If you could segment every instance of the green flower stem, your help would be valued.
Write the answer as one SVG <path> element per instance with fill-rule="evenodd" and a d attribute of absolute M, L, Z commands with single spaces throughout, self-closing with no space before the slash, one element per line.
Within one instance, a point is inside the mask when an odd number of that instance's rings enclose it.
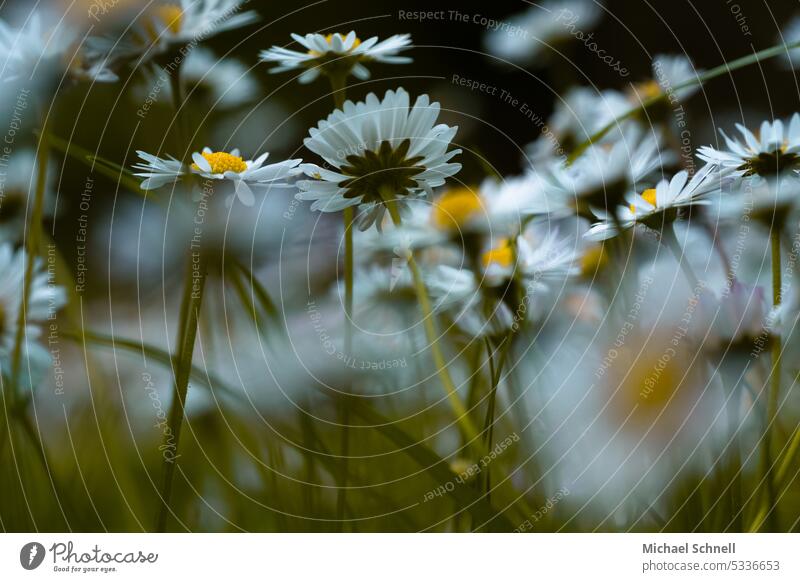
<path fill-rule="evenodd" d="M 37 177 L 33 204 L 28 235 L 25 241 L 26 261 L 21 300 L 11 364 L 11 402 L 13 408 L 19 404 L 20 392 L 20 385 L 19 378 L 24 344 L 26 340 L 25 334 L 28 308 L 36 261 L 39 251 L 43 227 L 42 221 L 50 151 L 49 143 L 48 118 L 43 114 L 43 126 L 39 134 L 37 157 Z"/>
<path fill-rule="evenodd" d="M 766 423 L 764 437 L 765 460 L 764 465 L 764 476 L 767 507 L 767 522 L 771 531 L 778 531 L 778 525 L 776 508 L 777 500 L 775 473 L 775 462 L 773 462 L 772 449 L 773 436 L 777 428 L 777 412 L 779 400 L 781 383 L 781 360 L 782 342 L 779 334 L 774 334 L 771 343 L 772 367 L 770 378 L 770 387 L 767 405 Z M 772 283 L 773 305 L 777 309 L 782 303 L 781 228 L 774 223 L 770 234 L 771 244 Z M 763 523 L 759 522 L 759 529 Z"/>
<path fill-rule="evenodd" d="M 437 339 L 438 333 L 430 300 L 420 271 L 413 254 L 409 253 L 407 259 L 413 280 L 414 288 L 422 310 L 424 321 L 424 326 L 439 378 L 445 390 L 449 403 L 468 442 L 476 442 L 479 434 L 458 394 L 457 389 L 449 373 L 443 353 Z M 383 199 L 394 223 L 398 228 L 401 224 L 401 218 L 395 202 L 391 197 L 384 195 Z"/>
<path fill-rule="evenodd" d="M 698 290 L 700 285 L 699 281 L 688 261 L 677 239 L 675 232 L 674 224 L 662 230 L 662 234 L 661 241 L 668 247 L 675 257 L 688 280 L 693 290 Z"/>
<path fill-rule="evenodd" d="M 160 497 L 161 503 L 158 513 L 156 525 L 156 532 L 165 532 L 168 516 L 171 512 L 171 498 L 178 453 L 181 430 L 185 414 L 185 405 L 192 368 L 192 361 L 204 291 L 207 267 L 205 255 L 200 249 L 197 257 L 193 256 L 189 259 L 181 304 L 175 358 L 173 365 L 175 380 L 173 388 L 173 396 L 168 417 L 168 423 L 164 433 L 163 453 L 170 451 L 170 455 L 164 455 L 163 464 L 163 478 Z"/>
<path fill-rule="evenodd" d="M 800 41 L 789 45 L 780 44 L 722 64 L 691 79 L 670 88 L 673 95 L 680 90 L 702 84 L 713 79 L 767 59 L 783 54 L 788 50 L 800 48 Z M 571 163 L 581 155 L 588 147 L 602 139 L 606 134 L 620 123 L 657 104 L 667 99 L 670 94 L 662 91 L 660 94 L 643 100 L 640 105 L 629 110 L 606 125 L 574 149 L 568 158 L 567 163 Z"/>
<path fill-rule="evenodd" d="M 345 244 L 344 268 L 345 272 L 345 326 L 344 351 L 347 358 L 352 357 L 353 347 L 353 303 L 354 273 L 353 262 L 354 254 L 353 225 L 355 212 L 352 206 L 344 209 L 343 213 Z M 341 532 L 346 517 L 347 499 L 347 481 L 348 477 L 350 431 L 349 408 L 347 398 L 342 398 L 339 404 L 339 422 L 341 430 L 340 440 L 341 462 L 336 506 L 337 526 Z M 333 100 L 337 109 L 342 109 L 346 98 L 346 74 L 329 76 Z"/>

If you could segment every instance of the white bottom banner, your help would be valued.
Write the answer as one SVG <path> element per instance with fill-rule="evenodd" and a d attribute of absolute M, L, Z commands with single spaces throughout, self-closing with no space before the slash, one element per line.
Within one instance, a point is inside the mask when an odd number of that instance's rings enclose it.
<path fill-rule="evenodd" d="M 168 580 L 198 573 L 204 581 L 224 576 L 231 580 L 258 580 L 393 581 L 448 579 L 484 581 L 497 579 L 564 580 L 747 580 L 767 581 L 800 580 L 800 537 L 790 534 L 484 534 L 43 534 L 5 534 L 0 537 L 0 580 L 100 579 L 117 580 Z"/>

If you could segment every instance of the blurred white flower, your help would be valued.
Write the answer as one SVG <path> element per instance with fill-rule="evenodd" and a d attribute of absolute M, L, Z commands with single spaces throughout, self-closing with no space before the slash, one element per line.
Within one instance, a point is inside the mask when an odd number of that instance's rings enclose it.
<path fill-rule="evenodd" d="M 15 243 L 21 241 L 25 231 L 28 208 L 28 203 L 32 204 L 32 196 L 35 192 L 36 182 L 36 152 L 31 149 L 22 149 L 13 153 L 0 172 L 0 243 L 7 242 Z M 44 214 L 46 218 L 53 216 L 56 204 L 53 180 L 54 176 L 53 168 L 51 165 L 48 169 L 45 193 Z"/>
<path fill-rule="evenodd" d="M 316 79 L 320 74 L 345 77 L 351 74 L 361 80 L 367 79 L 371 76 L 365 65 L 374 62 L 400 64 L 413 62 L 411 58 L 398 56 L 399 52 L 409 48 L 411 41 L 410 35 L 406 34 L 394 35 L 380 42 L 376 36 L 363 41 L 358 38 L 354 30 L 345 35 L 338 33 L 326 35 L 312 33 L 304 36 L 292 34 L 292 38 L 307 50 L 303 52 L 276 46 L 261 52 L 260 57 L 263 62 L 274 62 L 279 64 L 270 70 L 271 74 L 300 69 L 305 70 L 298 78 L 300 83 L 309 83 Z"/>
<path fill-rule="evenodd" d="M 430 103 L 428 95 L 421 95 L 411 107 L 408 93 L 401 88 L 396 91 L 387 91 L 382 102 L 371 92 L 364 102 L 354 103 L 347 101 L 342 110 L 336 110 L 309 132 L 310 136 L 304 140 L 306 147 L 323 158 L 334 170 L 325 169 L 312 164 L 303 165 L 304 172 L 313 179 L 297 182 L 301 192 L 298 199 L 314 201 L 310 208 L 324 212 L 337 212 L 349 206 L 358 206 L 360 228 L 365 229 L 376 223 L 380 226 L 385 212 L 387 200 L 403 207 L 407 198 L 429 193 L 461 169 L 461 165 L 449 161 L 462 150 L 447 150 L 458 128 L 436 123 L 440 108 L 439 103 Z"/>
<path fill-rule="evenodd" d="M 288 160 L 264 166 L 269 153 L 265 153 L 254 160 L 244 160 L 236 149 L 229 152 L 214 152 L 209 148 L 204 148 L 202 152 L 192 154 L 193 164 L 186 166 L 174 158 L 165 159 L 140 151 L 136 151 L 144 163 L 135 164 L 134 168 L 140 171 L 134 174 L 144 179 L 140 187 L 145 190 L 156 189 L 168 184 L 173 184 L 185 175 L 194 175 L 213 180 L 228 180 L 234 185 L 236 197 L 246 206 L 253 206 L 255 198 L 251 187 L 285 186 L 288 179 L 299 174 L 300 159 Z"/>
<path fill-rule="evenodd" d="M 683 55 L 673 55 L 659 54 L 654 57 L 652 64 L 653 79 L 647 81 L 634 86 L 635 96 L 633 105 L 639 106 L 641 101 L 661 95 L 666 94 L 669 100 L 675 99 L 679 101 L 684 101 L 700 90 L 700 83 L 688 87 L 680 88 L 678 87 L 688 81 L 697 80 L 702 71 L 695 68 L 690 59 Z"/>
<path fill-rule="evenodd" d="M 191 99 L 204 98 L 210 108 L 224 110 L 232 109 L 255 100 L 258 95 L 259 86 L 249 69 L 239 60 L 233 57 L 217 58 L 211 50 L 204 47 L 194 47 L 185 59 L 181 72 L 181 78 Z M 158 83 L 162 88 L 156 95 L 166 101 L 170 99 L 171 86 L 165 80 L 161 81 L 155 77 L 168 74 L 159 68 L 147 75 L 147 84 L 138 89 L 142 98 L 146 98 L 149 90 Z"/>
<path fill-rule="evenodd" d="M 20 26 L 15 27 L 0 19 L 0 52 L 5 58 L 0 74 L 4 81 L 15 81 L 20 82 L 30 80 L 41 82 L 57 83 L 65 74 L 76 80 L 86 80 L 96 82 L 113 82 L 117 80 L 117 76 L 107 68 L 104 60 L 91 57 L 79 43 L 81 39 L 77 29 L 73 28 L 67 20 L 45 10 L 36 8 L 28 15 Z"/>
<path fill-rule="evenodd" d="M 591 0 L 547 0 L 531 6 L 525 11 L 513 16 L 496 28 L 487 33 L 484 45 L 490 53 L 508 60 L 524 64 L 541 62 L 542 53 L 554 46 L 575 37 L 585 38 L 589 32 L 599 21 L 603 13 L 602 3 Z"/>
<path fill-rule="evenodd" d="M 790 45 L 800 42 L 800 16 L 795 16 L 783 29 L 776 40 L 776 43 Z M 785 67 L 789 69 L 795 69 L 800 68 L 800 47 L 788 50 L 780 56 L 782 62 Z"/>
<path fill-rule="evenodd" d="M 20 312 L 26 266 L 26 256 L 24 250 L 15 251 L 9 243 L 0 244 L 0 357 L 1 367 L 4 372 L 9 372 L 10 358 L 15 346 L 17 326 L 21 325 Z M 63 288 L 52 283 L 50 275 L 41 269 L 41 261 L 37 261 L 31 282 L 25 319 L 25 351 L 29 354 L 35 351 L 40 352 L 45 349 L 34 342 L 42 332 L 41 326 L 59 310 L 66 302 L 66 294 Z"/>
<path fill-rule="evenodd" d="M 631 105 L 622 93 L 612 90 L 599 91 L 588 87 L 576 87 L 568 91 L 563 97 L 558 96 L 553 115 L 548 120 L 547 126 L 548 132 L 543 129 L 543 135 L 526 147 L 526 154 L 533 163 L 555 157 L 563 157 L 579 145 L 585 142 L 594 134 L 630 109 Z M 610 132 L 603 138 L 602 143 L 608 143 L 614 134 Z"/>
<path fill-rule="evenodd" d="M 675 157 L 671 152 L 661 150 L 660 137 L 650 132 L 643 136 L 638 129 L 632 128 L 623 138 L 612 145 L 592 145 L 570 165 L 561 163 L 551 164 L 544 176 L 548 183 L 547 194 L 553 197 L 553 207 L 569 207 L 582 216 L 590 218 L 593 211 L 607 212 L 623 202 L 625 196 L 630 192 L 642 189 L 654 173 Z"/>

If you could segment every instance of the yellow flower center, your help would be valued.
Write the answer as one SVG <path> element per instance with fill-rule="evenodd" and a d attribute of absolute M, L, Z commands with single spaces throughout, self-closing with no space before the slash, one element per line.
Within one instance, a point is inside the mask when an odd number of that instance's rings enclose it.
<path fill-rule="evenodd" d="M 658 96 L 662 94 L 662 89 L 659 83 L 655 80 L 650 80 L 636 85 L 636 91 L 640 97 L 644 99 L 653 98 Z"/>
<path fill-rule="evenodd" d="M 483 210 L 483 203 L 479 194 L 471 188 L 464 187 L 447 191 L 437 200 L 433 209 L 432 219 L 435 226 L 444 230 L 455 230 L 463 227 Z"/>
<path fill-rule="evenodd" d="M 656 189 L 651 188 L 646 190 L 642 194 L 642 198 L 646 201 L 656 207 Z M 635 206 L 631 203 L 630 209 L 633 214 L 636 214 L 636 210 Z"/>
<path fill-rule="evenodd" d="M 597 244 L 586 250 L 581 258 L 581 274 L 585 277 L 592 277 L 604 267 L 608 261 L 608 257 L 603 244 Z"/>
<path fill-rule="evenodd" d="M 501 239 L 498 245 L 494 248 L 484 253 L 482 259 L 484 268 L 488 268 L 491 264 L 496 264 L 502 267 L 507 268 L 512 265 L 514 258 L 514 252 L 508 239 Z"/>
<path fill-rule="evenodd" d="M 333 34 L 328 34 L 325 38 L 327 44 L 330 46 L 332 42 L 334 35 L 335 34 L 344 42 L 346 38 L 346 36 L 340 33 L 331 33 Z M 362 41 L 357 37 L 348 51 L 349 52 L 355 49 L 360 45 Z M 308 54 L 315 56 L 320 56 L 325 53 L 313 50 L 309 50 Z"/>
<path fill-rule="evenodd" d="M 160 4 L 148 10 L 143 26 L 147 35 L 152 42 L 158 40 L 165 30 L 173 34 L 178 34 L 181 28 L 183 12 L 180 6 L 173 4 Z"/>
<path fill-rule="evenodd" d="M 182 21 L 183 12 L 180 6 L 171 4 L 164 4 L 155 8 L 155 17 L 159 20 L 174 34 L 180 33 Z"/>
<path fill-rule="evenodd" d="M 247 165 L 241 157 L 224 152 L 205 152 L 200 155 L 207 160 L 211 167 L 211 172 L 215 174 L 223 174 L 228 171 L 239 173 L 243 172 L 247 169 Z M 202 169 L 196 164 L 192 164 L 192 169 L 200 171 Z"/>

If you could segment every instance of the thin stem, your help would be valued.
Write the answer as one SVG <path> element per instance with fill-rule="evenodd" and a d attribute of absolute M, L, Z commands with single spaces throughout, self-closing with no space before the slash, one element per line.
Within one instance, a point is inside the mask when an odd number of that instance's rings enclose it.
<path fill-rule="evenodd" d="M 413 254 L 409 252 L 408 263 L 411 272 L 416 295 L 423 313 L 425 331 L 430 345 L 437 373 L 444 388 L 450 405 L 467 440 L 471 442 L 478 438 L 478 432 L 458 394 L 457 389 L 449 373 L 443 353 L 437 340 L 438 334 L 431 304 L 422 276 Z M 384 202 L 395 225 L 399 227 L 401 223 L 401 218 L 394 200 L 384 195 Z"/>
<path fill-rule="evenodd" d="M 43 114 L 43 126 L 39 135 L 39 141 L 37 153 L 37 180 L 31 217 L 29 233 L 25 241 L 26 261 L 21 300 L 11 364 L 11 398 L 12 408 L 17 405 L 20 394 L 19 378 L 22 356 L 24 350 L 27 315 L 31 289 L 42 233 L 43 226 L 42 221 L 50 151 L 48 123 L 47 119 Z"/>
<path fill-rule="evenodd" d="M 689 263 L 677 239 L 674 229 L 674 223 L 669 227 L 665 227 L 662 231 L 662 235 L 661 239 L 673 254 L 691 285 L 693 290 L 699 290 L 699 281 Z"/>
<path fill-rule="evenodd" d="M 206 278 L 206 260 L 202 250 L 196 250 L 191 256 L 187 266 L 187 273 L 180 310 L 179 326 L 176 344 L 176 355 L 174 364 L 175 376 L 173 395 L 162 445 L 163 463 L 163 478 L 161 492 L 161 501 L 156 524 L 156 532 L 165 532 L 168 516 L 171 511 L 171 497 L 178 454 L 181 430 L 185 414 L 185 405 L 192 366 L 192 360 Z"/>
<path fill-rule="evenodd" d="M 770 379 L 770 388 L 767 405 L 767 414 L 764 439 L 765 455 L 765 467 L 764 476 L 768 507 L 767 520 L 772 531 L 777 531 L 778 526 L 776 509 L 775 464 L 772 457 L 772 448 L 773 434 L 776 429 L 781 380 L 781 360 L 782 342 L 779 334 L 774 334 L 771 343 L 772 367 Z M 771 245 L 772 291 L 774 308 L 778 308 L 781 304 L 782 298 L 781 239 L 781 228 L 774 224 L 770 233 Z"/>
<path fill-rule="evenodd" d="M 617 117 L 591 136 L 584 142 L 575 148 L 568 158 L 568 163 L 572 163 L 576 159 L 590 146 L 600 140 L 612 129 L 620 123 L 657 104 L 683 89 L 704 83 L 720 76 L 773 57 L 783 54 L 787 51 L 796 48 L 800 48 L 800 41 L 789 45 L 780 44 L 720 65 L 693 78 L 672 87 L 670 92 L 663 91 L 658 95 L 643 100 L 640 105 L 631 109 Z"/>
<path fill-rule="evenodd" d="M 343 214 L 345 245 L 344 267 L 345 271 L 345 326 L 344 349 L 347 359 L 353 356 L 353 324 L 354 254 L 353 227 L 355 209 L 351 206 L 344 209 Z M 339 403 L 339 411 L 341 463 L 340 483 L 337 492 L 337 502 L 336 506 L 337 524 L 339 530 L 343 529 L 343 522 L 346 517 L 347 499 L 347 486 L 349 458 L 349 403 L 347 398 L 342 398 Z M 342 109 L 346 98 L 346 74 L 344 75 L 334 75 L 330 77 L 333 98 L 336 108 Z"/>
<path fill-rule="evenodd" d="M 185 117 L 186 113 L 183 109 L 183 105 L 185 100 L 181 78 L 181 68 L 180 65 L 169 75 L 171 94 L 173 104 L 178 143 L 179 141 L 179 159 L 185 162 L 189 157 L 191 146 L 185 122 Z"/>
<path fill-rule="evenodd" d="M 346 75 L 334 75 L 329 77 L 332 89 L 332 96 L 337 109 L 342 109 L 346 98 Z"/>

